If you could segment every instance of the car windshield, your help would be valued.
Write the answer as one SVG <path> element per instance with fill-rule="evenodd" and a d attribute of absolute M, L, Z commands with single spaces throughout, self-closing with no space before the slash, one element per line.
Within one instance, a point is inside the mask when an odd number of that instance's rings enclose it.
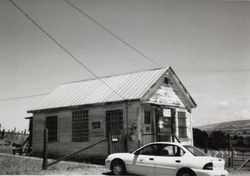
<path fill-rule="evenodd" d="M 189 151 L 195 156 L 206 156 L 208 155 L 201 150 L 195 147 L 188 145 L 184 145 L 185 148 Z"/>

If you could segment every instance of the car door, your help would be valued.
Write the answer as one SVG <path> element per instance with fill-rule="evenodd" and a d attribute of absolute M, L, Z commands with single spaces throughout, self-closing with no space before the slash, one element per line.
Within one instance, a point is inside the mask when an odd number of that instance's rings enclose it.
<path fill-rule="evenodd" d="M 132 159 L 130 163 L 127 163 L 127 169 L 129 173 L 131 173 L 139 175 L 146 175 L 155 176 L 155 169 L 154 165 L 155 155 L 155 150 L 154 145 L 149 145 L 145 147 L 134 153 L 133 159 Z"/>
<path fill-rule="evenodd" d="M 182 167 L 183 159 L 182 155 L 183 156 L 185 152 L 179 147 L 175 145 L 169 144 L 158 144 L 157 147 L 156 157 L 154 158 L 155 162 L 155 170 L 156 176 L 172 176 L 176 175 L 177 170 Z"/>

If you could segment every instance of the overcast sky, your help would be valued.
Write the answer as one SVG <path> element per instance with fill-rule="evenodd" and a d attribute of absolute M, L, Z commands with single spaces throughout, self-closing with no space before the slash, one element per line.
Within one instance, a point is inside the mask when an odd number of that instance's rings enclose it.
<path fill-rule="evenodd" d="M 232 120 L 250 119 L 250 2 L 213 1 L 203 0 L 198 1 L 136 0 L 69 0 L 74 4 L 123 39 L 162 65 L 167 67 L 171 65 L 198 105 L 193 111 L 193 126 Z M 22 14 L 7 0 L 0 0 L 0 99 L 52 92 L 60 84 L 72 81 L 93 78 L 93 76 L 85 70 L 54 43 Z M 75 56 L 100 76 L 134 71 L 155 68 L 156 66 L 126 46 L 68 5 L 64 0 L 15 0 L 16 3 Z M 16 126 L 19 131 L 28 128 L 28 122 L 23 118 L 29 115 L 25 112 L 39 102 L 44 96 L 24 99 L 0 101 L 0 122 L 5 129 L 12 129 Z"/>

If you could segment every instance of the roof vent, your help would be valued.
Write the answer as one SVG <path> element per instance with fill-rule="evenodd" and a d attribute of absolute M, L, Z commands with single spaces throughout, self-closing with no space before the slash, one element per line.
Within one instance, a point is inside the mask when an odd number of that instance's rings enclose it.
<path fill-rule="evenodd" d="M 167 77 L 164 78 L 164 83 L 168 85 L 171 85 L 172 83 L 171 79 Z"/>

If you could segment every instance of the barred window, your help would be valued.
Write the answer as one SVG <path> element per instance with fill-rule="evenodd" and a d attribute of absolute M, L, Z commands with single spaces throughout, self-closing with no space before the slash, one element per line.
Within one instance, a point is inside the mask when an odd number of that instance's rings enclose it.
<path fill-rule="evenodd" d="M 179 137 L 182 138 L 186 138 L 187 136 L 187 129 L 186 116 L 186 112 L 178 112 L 178 121 Z"/>
<path fill-rule="evenodd" d="M 85 142 L 89 140 L 89 128 L 88 115 L 88 111 L 75 111 L 73 112 L 72 113 L 72 141 L 75 142 Z"/>
<path fill-rule="evenodd" d="M 46 127 L 48 130 L 48 142 L 56 142 L 57 140 L 57 116 L 50 116 L 46 117 Z"/>
<path fill-rule="evenodd" d="M 108 136 L 110 131 L 112 134 L 113 135 L 120 135 L 121 133 L 122 128 L 123 130 L 123 111 L 121 110 L 109 110 L 111 111 L 106 111 L 106 136 Z"/>
<path fill-rule="evenodd" d="M 144 114 L 144 123 L 147 124 L 151 124 L 151 115 L 150 111 L 145 111 Z"/>

